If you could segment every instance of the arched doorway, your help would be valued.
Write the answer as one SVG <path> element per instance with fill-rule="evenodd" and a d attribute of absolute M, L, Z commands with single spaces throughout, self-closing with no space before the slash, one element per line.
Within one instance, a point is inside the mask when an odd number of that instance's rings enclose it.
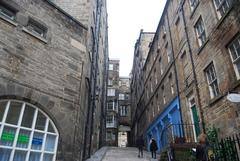
<path fill-rule="evenodd" d="M 0 100 L 0 161 L 56 161 L 56 156 L 59 134 L 57 129 L 53 122 L 48 115 L 41 110 L 35 106 L 28 103 L 22 101 L 12 100 Z"/>

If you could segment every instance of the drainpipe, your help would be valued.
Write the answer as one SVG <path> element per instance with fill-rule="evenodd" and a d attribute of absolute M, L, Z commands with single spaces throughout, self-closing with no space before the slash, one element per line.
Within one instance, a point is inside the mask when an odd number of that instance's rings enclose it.
<path fill-rule="evenodd" d="M 182 125 L 183 123 L 183 119 L 182 115 L 181 102 L 180 96 L 179 83 L 178 77 L 176 64 L 173 46 L 172 35 L 171 29 L 169 23 L 169 16 L 167 12 L 166 16 L 167 14 L 167 24 L 169 31 L 170 36 L 168 37 L 170 37 L 171 47 L 173 61 L 174 69 L 175 78 L 177 90 L 177 95 L 179 99 L 177 100 L 179 100 L 180 114 Z"/>
<path fill-rule="evenodd" d="M 105 37 L 105 45 L 104 58 L 105 56 L 104 61 L 105 61 L 104 66 L 104 75 L 103 73 L 104 78 L 104 82 L 102 88 L 103 89 L 102 94 L 103 100 L 102 98 L 101 109 L 101 117 L 102 121 L 101 119 L 100 129 L 101 129 L 99 134 L 99 138 L 102 138 L 99 141 L 99 147 L 97 148 L 102 148 L 100 147 L 104 146 L 105 142 L 106 141 L 104 141 L 106 137 L 105 138 L 106 130 L 106 110 L 105 110 L 107 98 L 107 88 L 108 82 L 107 84 L 108 80 L 108 69 L 107 71 L 108 63 L 108 35 L 106 34 Z M 108 33 L 108 29 L 106 26 L 106 32 L 107 34 Z"/>
<path fill-rule="evenodd" d="M 199 105 L 200 115 L 202 127 L 203 133 L 206 133 L 205 125 L 204 120 L 203 111 L 200 98 L 198 83 L 197 78 L 196 71 L 193 59 L 193 53 L 191 47 L 190 41 L 188 33 L 188 29 L 186 23 L 186 19 L 184 9 L 183 5 L 184 7 L 185 0 L 182 0 L 180 8 L 180 12 L 181 10 L 184 26 L 184 31 L 187 39 L 187 43 L 189 50 L 189 51 L 191 62 L 192 67 L 193 71 L 194 82 L 196 87 L 196 91 L 198 103 Z"/>
<path fill-rule="evenodd" d="M 96 66 L 94 73 L 94 82 L 92 104 L 91 122 L 90 135 L 90 145 L 88 151 L 89 157 L 90 157 L 92 146 L 92 137 L 93 133 L 94 119 L 93 119 L 95 107 L 96 93 L 97 76 L 98 68 L 99 68 L 98 64 L 99 52 L 99 42 L 100 32 L 100 28 L 102 9 L 102 0 L 98 0 L 97 2 L 96 17 L 96 25 L 97 25 L 95 29 L 95 33 L 97 34 L 96 39 L 96 55 L 95 68 Z"/>

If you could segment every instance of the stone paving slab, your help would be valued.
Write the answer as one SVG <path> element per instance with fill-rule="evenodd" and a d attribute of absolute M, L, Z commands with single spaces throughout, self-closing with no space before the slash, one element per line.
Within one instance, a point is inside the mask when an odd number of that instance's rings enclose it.
<path fill-rule="evenodd" d="M 144 153 L 143 158 L 138 158 L 138 152 L 137 148 L 118 148 L 112 147 L 108 149 L 105 155 L 105 156 L 102 161 L 159 161 L 156 159 L 151 159 L 151 154 L 148 152 L 144 151 Z"/>
<path fill-rule="evenodd" d="M 86 160 L 87 161 L 102 161 L 102 160 L 104 157 L 109 148 L 110 147 L 104 147 L 98 150 L 98 151 L 94 153 L 94 155 L 90 156 L 92 157 Z"/>

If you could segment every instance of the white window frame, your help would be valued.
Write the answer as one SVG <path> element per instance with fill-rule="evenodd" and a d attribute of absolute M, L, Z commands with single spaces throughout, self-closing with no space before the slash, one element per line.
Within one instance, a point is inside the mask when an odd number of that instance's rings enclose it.
<path fill-rule="evenodd" d="M 53 155 L 53 157 L 52 161 L 55 161 L 56 159 L 57 150 L 59 135 L 58 131 L 52 120 L 50 119 L 48 115 L 43 112 L 43 111 L 31 104 L 22 101 L 14 100 L 1 100 L 0 102 L 7 102 L 7 104 L 5 107 L 4 114 L 2 120 L 0 120 L 0 136 L 2 136 L 3 130 L 5 126 L 16 129 L 14 137 L 14 142 L 13 140 L 12 146 L 2 145 L 0 145 L 0 148 L 4 149 L 8 149 L 11 150 L 10 158 L 9 161 L 13 161 L 15 152 L 17 151 L 21 151 L 26 152 L 26 156 L 25 161 L 29 161 L 30 154 L 31 152 L 35 152 L 40 153 L 40 161 L 44 161 L 43 154 L 48 154 Z M 17 125 L 6 123 L 6 121 L 10 107 L 11 102 L 15 102 L 20 103 L 22 104 L 19 116 Z M 30 128 L 22 126 L 21 125 L 23 118 L 24 113 L 26 106 L 27 105 L 34 109 L 34 114 L 32 122 L 32 127 Z M 17 147 L 17 143 L 20 131 L 21 130 L 25 130 L 29 132 L 30 132 L 28 146 L 27 144 L 27 148 Z M 36 150 L 31 148 L 32 144 L 32 141 L 35 133 L 39 133 L 43 134 L 42 145 L 40 150 Z M 41 130 L 35 129 L 38 113 L 40 113 L 46 117 L 45 127 L 44 130 Z M 55 138 L 55 143 L 53 151 L 47 151 L 45 150 L 46 140 L 48 135 L 56 137 Z M 55 132 L 56 133 L 49 132 L 48 129 L 49 124 L 51 124 Z"/>
<path fill-rule="evenodd" d="M 126 117 L 128 112 L 127 111 L 127 106 L 120 106 L 120 116 L 124 117 L 125 115 Z"/>
<path fill-rule="evenodd" d="M 160 70 L 160 75 L 163 75 L 163 62 L 161 57 L 159 58 Z"/>
<path fill-rule="evenodd" d="M 194 26 L 195 31 L 199 46 L 200 47 L 202 47 L 206 41 L 206 32 L 202 17 L 200 17 Z"/>
<path fill-rule="evenodd" d="M 116 119 L 115 115 L 108 115 L 106 119 L 106 127 L 109 128 L 116 128 L 117 125 L 116 120 Z"/>
<path fill-rule="evenodd" d="M 116 89 L 112 88 L 108 88 L 108 91 L 107 96 L 115 96 Z"/>
<path fill-rule="evenodd" d="M 10 21 L 15 21 L 16 17 L 16 11 L 15 11 L 12 9 L 11 9 L 7 6 L 1 3 L 0 4 L 0 15 L 7 19 L 12 20 Z"/>
<path fill-rule="evenodd" d="M 108 86 L 112 86 L 113 84 L 113 80 L 112 79 L 108 79 Z"/>
<path fill-rule="evenodd" d="M 166 52 L 167 56 L 167 60 L 169 64 L 171 61 L 171 52 L 169 51 L 169 47 L 168 42 L 165 47 Z"/>
<path fill-rule="evenodd" d="M 109 101 L 107 104 L 107 110 L 110 111 L 114 111 L 115 109 L 115 102 L 113 101 Z M 112 109 L 109 108 L 109 104 L 112 104 Z"/>
<path fill-rule="evenodd" d="M 119 100 L 125 100 L 125 94 L 121 93 L 119 95 Z"/>
<path fill-rule="evenodd" d="M 171 85 L 171 93 L 174 94 L 175 93 L 174 88 L 174 86 L 172 82 Z"/>
<path fill-rule="evenodd" d="M 110 62 L 109 66 L 109 70 L 114 70 L 114 64 L 111 64 Z"/>
<path fill-rule="evenodd" d="M 194 11 L 197 6 L 199 2 L 199 0 L 189 0 L 190 7 L 192 12 Z"/>
<path fill-rule="evenodd" d="M 217 14 L 218 18 L 220 19 L 229 11 L 231 7 L 233 2 L 232 1 L 234 0 L 213 0 L 214 4 Z"/>
<path fill-rule="evenodd" d="M 212 63 L 205 69 L 205 73 L 206 75 L 209 88 L 210 95 L 211 99 L 212 99 L 220 94 L 220 90 L 219 89 L 217 77 L 215 68 L 213 63 Z"/>
<path fill-rule="evenodd" d="M 237 64 L 240 64 L 240 35 L 238 35 L 230 44 L 229 46 L 228 44 L 228 50 L 230 54 L 231 59 L 233 64 L 235 73 L 238 80 L 240 79 L 240 69 L 238 70 Z"/>

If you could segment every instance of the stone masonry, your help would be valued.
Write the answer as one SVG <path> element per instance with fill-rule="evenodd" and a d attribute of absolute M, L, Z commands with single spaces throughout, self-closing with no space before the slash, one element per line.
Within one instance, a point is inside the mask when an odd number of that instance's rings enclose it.
<path fill-rule="evenodd" d="M 87 28 L 51 3 L 43 0 L 27 0 L 23 1 L 17 0 L 12 1 L 8 0 L 3 3 L 17 10 L 17 18 L 13 22 L 0 15 L 0 67 L 0 99 L 13 99 L 20 100 L 31 103 L 42 110 L 47 113 L 57 127 L 60 135 L 58 149 L 57 161 L 82 160 L 83 145 L 84 137 L 84 127 L 85 123 L 87 102 L 85 101 L 88 91 L 86 87 L 86 77 L 89 77 L 90 71 L 90 60 L 87 53 Z M 26 26 L 29 22 L 29 19 L 33 19 L 46 27 L 47 31 L 45 39 L 31 32 Z"/>

